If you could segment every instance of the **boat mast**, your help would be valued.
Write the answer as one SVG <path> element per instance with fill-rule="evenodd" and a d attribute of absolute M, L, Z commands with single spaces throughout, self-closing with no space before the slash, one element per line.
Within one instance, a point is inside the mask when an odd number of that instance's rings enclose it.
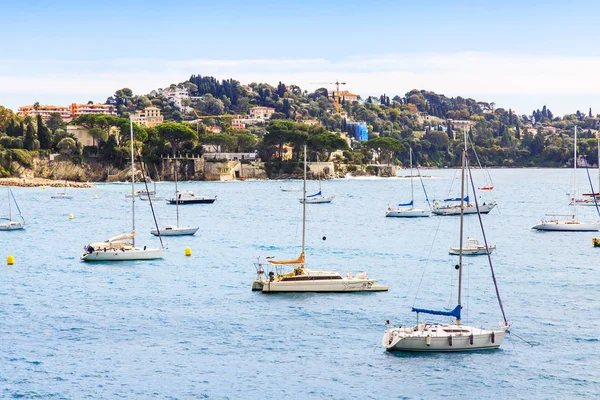
<path fill-rule="evenodd" d="M 598 137 L 598 146 L 597 144 L 598 150 L 598 178 L 599 182 L 598 191 L 600 197 L 600 134 Z M 591 194 L 595 197 L 597 196 L 593 193 Z M 593 189 L 592 192 L 594 192 Z"/>
<path fill-rule="evenodd" d="M 10 186 L 7 186 L 8 202 L 8 216 L 9 224 L 12 220 L 11 211 L 11 205 L 10 196 L 11 198 Z"/>
<path fill-rule="evenodd" d="M 134 156 L 133 133 L 133 123 L 130 115 L 130 133 L 131 155 L 131 176 L 132 198 L 132 231 L 133 235 L 132 242 L 135 248 L 135 188 L 134 184 L 135 180 L 135 173 Z"/>
<path fill-rule="evenodd" d="M 174 162 L 175 169 L 174 173 L 175 179 L 175 193 L 176 207 L 176 211 L 177 227 L 179 227 L 179 207 L 178 209 L 179 203 L 178 195 L 177 178 L 177 159 L 175 159 Z"/>
<path fill-rule="evenodd" d="M 466 129 L 464 132 L 464 148 L 462 154 L 461 182 L 461 192 L 460 215 L 459 253 L 458 276 L 458 306 L 462 308 L 461 303 L 462 278 L 463 256 L 463 236 L 464 214 L 464 208 L 465 204 L 464 200 L 465 192 L 465 168 L 466 160 L 467 142 Z M 455 324 L 460 325 L 460 319 L 458 317 Z"/>
<path fill-rule="evenodd" d="M 413 177 L 412 158 L 412 148 L 409 148 L 409 153 L 410 167 L 410 171 L 411 191 L 411 202 L 413 203 L 410 208 L 414 208 L 414 196 Z"/>
<path fill-rule="evenodd" d="M 574 218 L 576 218 L 576 210 L 577 212 L 576 203 L 577 199 L 576 180 L 577 155 L 577 126 L 575 126 L 574 131 L 574 158 L 573 179 L 573 194 Z"/>
<path fill-rule="evenodd" d="M 301 254 L 304 254 L 305 248 L 306 214 L 306 190 L 307 168 L 307 147 L 305 143 L 304 148 L 304 169 L 303 192 L 303 209 L 302 232 L 302 250 Z M 304 264 L 301 265 L 304 267 Z"/>

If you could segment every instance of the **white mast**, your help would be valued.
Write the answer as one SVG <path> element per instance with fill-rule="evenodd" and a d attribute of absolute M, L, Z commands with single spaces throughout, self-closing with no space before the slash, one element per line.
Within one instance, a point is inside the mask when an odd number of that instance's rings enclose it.
<path fill-rule="evenodd" d="M 11 197 L 10 186 L 7 186 L 8 196 L 8 216 L 9 224 L 12 220 L 11 209 Z"/>
<path fill-rule="evenodd" d="M 411 201 L 412 203 L 411 208 L 414 208 L 414 196 L 413 177 L 412 158 L 412 149 L 410 146 L 409 150 L 410 170 L 411 191 Z"/>
<path fill-rule="evenodd" d="M 305 239 L 306 217 L 306 190 L 307 168 L 307 147 L 305 143 L 304 148 L 304 171 L 303 194 L 303 210 L 302 233 L 302 254 L 304 254 L 305 248 Z M 304 262 L 301 266 L 304 267 Z"/>
<path fill-rule="evenodd" d="M 600 195 L 600 134 L 598 137 L 598 175 L 598 180 L 599 180 L 598 184 L 599 184 L 597 193 L 599 193 Z M 596 194 L 592 193 L 593 196 L 596 196 L 594 195 Z"/>
<path fill-rule="evenodd" d="M 132 230 L 133 236 L 132 243 L 135 248 L 135 185 L 134 187 L 135 179 L 135 173 L 134 156 L 133 133 L 133 123 L 130 115 L 130 133 L 131 155 L 131 176 L 132 198 Z"/>
<path fill-rule="evenodd" d="M 577 126 L 575 126 L 574 131 L 574 158 L 573 179 L 573 196 L 574 214 L 574 218 L 576 218 L 576 210 L 577 212 L 576 204 L 577 198 L 576 179 L 577 157 Z"/>
<path fill-rule="evenodd" d="M 176 207 L 176 211 L 177 227 L 179 227 L 179 207 L 178 209 L 179 201 L 178 196 L 177 177 L 177 159 L 175 159 L 175 164 L 174 162 L 175 169 L 174 173 L 175 177 L 175 193 Z"/>
<path fill-rule="evenodd" d="M 459 255 L 459 260 L 458 267 L 459 265 L 458 280 L 458 306 L 461 307 L 462 274 L 463 248 L 463 233 L 464 211 L 465 182 L 465 168 L 466 160 L 467 142 L 466 129 L 464 132 L 464 148 L 462 154 L 461 182 L 461 193 L 460 214 Z M 460 319 L 456 318 L 456 324 L 459 325 L 460 323 Z"/>

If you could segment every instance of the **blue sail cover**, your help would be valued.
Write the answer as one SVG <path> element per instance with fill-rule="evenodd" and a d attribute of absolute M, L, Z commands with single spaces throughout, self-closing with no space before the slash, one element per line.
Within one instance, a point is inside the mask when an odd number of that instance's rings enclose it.
<path fill-rule="evenodd" d="M 408 203 L 398 204 L 398 206 L 402 207 L 413 206 L 413 201 L 412 201 Z"/>
<path fill-rule="evenodd" d="M 316 197 L 317 196 L 321 196 L 322 194 L 320 190 L 318 193 L 311 195 L 305 196 L 308 198 Z"/>
<path fill-rule="evenodd" d="M 457 202 L 461 201 L 461 198 L 447 198 L 449 199 L 444 199 L 445 202 L 449 202 L 452 201 Z M 466 196 L 464 199 L 465 202 L 469 202 L 469 196 Z"/>
<path fill-rule="evenodd" d="M 462 306 L 458 305 L 451 311 L 441 311 L 424 309 L 416 308 L 412 307 L 412 312 L 422 313 L 435 315 L 452 316 L 459 320 L 461 319 L 461 307 Z"/>

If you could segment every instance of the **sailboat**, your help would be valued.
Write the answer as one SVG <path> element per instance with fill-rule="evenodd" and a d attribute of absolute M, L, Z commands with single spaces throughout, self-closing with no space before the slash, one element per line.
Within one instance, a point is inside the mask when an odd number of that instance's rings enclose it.
<path fill-rule="evenodd" d="M 394 327 L 386 329 L 382 338 L 382 346 L 389 351 L 440 352 L 449 352 L 494 349 L 500 346 L 508 332 L 509 324 L 506 319 L 492 265 L 491 258 L 488 252 L 488 259 L 496 291 L 497 298 L 503 315 L 504 323 L 500 329 L 484 329 L 461 324 L 462 298 L 463 248 L 463 225 L 465 212 L 460 213 L 460 242 L 459 261 L 457 266 L 458 272 L 458 295 L 456 307 L 449 311 L 433 310 L 413 307 L 411 311 L 417 313 L 417 326 L 403 327 Z M 437 323 L 418 323 L 419 313 L 440 316 L 455 317 L 455 322 L 447 324 Z M 466 143 L 465 138 L 465 149 L 462 154 L 461 201 L 461 210 L 464 210 L 465 196 L 465 169 L 467 164 Z M 481 224 L 484 241 L 487 248 L 487 241 Z M 475 209 L 479 208 L 478 200 L 475 200 Z M 473 179 L 469 179 L 474 189 Z"/>
<path fill-rule="evenodd" d="M 577 203 L 573 201 L 573 214 L 546 214 L 549 219 L 542 219 L 540 223 L 533 226 L 531 229 L 546 231 L 596 231 L 600 230 L 600 222 L 593 223 L 577 221 Z M 574 128 L 574 149 L 573 172 L 573 199 L 577 199 L 576 182 L 577 160 L 577 127 Z"/>
<path fill-rule="evenodd" d="M 600 193 L 596 192 L 595 193 L 592 187 L 592 193 L 583 193 L 581 198 L 576 198 L 574 195 L 571 199 L 570 205 L 596 206 L 600 201 Z M 600 189 L 600 135 L 598 138 L 598 177 L 599 191 Z"/>
<path fill-rule="evenodd" d="M 118 261 L 141 260 L 150 260 L 163 258 L 164 252 L 162 241 L 160 248 L 148 248 L 145 246 L 142 248 L 136 247 L 135 234 L 135 196 L 131 196 L 132 206 L 132 232 L 112 237 L 104 242 L 92 243 L 84 246 L 85 252 L 79 259 L 86 261 Z M 134 189 L 135 181 L 135 167 L 134 152 L 133 123 L 130 116 L 131 166 L 131 185 L 132 193 L 135 193 Z"/>
<path fill-rule="evenodd" d="M 350 272 L 343 276 L 334 271 L 314 270 L 306 268 L 305 259 L 306 214 L 306 202 L 302 202 L 303 206 L 302 233 L 302 242 L 301 253 L 297 259 L 289 260 L 276 260 L 271 257 L 267 257 L 268 266 L 275 268 L 267 273 L 259 258 L 255 264 L 257 272 L 257 277 L 252 284 L 252 290 L 258 290 L 264 293 L 287 292 L 348 292 L 371 291 L 387 291 L 389 287 L 376 284 L 376 279 L 368 278 L 366 271 L 355 275 Z M 306 144 L 304 150 L 304 175 L 303 194 L 306 198 L 306 181 L 307 171 Z M 287 273 L 283 270 L 285 266 L 293 267 L 292 271 Z"/>
<path fill-rule="evenodd" d="M 58 193 L 54 195 L 51 196 L 52 199 L 72 199 L 72 196 L 68 195 L 67 194 L 67 189 L 68 183 L 66 179 L 65 182 L 64 190 L 62 193 Z"/>
<path fill-rule="evenodd" d="M 304 197 L 298 200 L 302 203 L 311 204 L 322 204 L 331 203 L 336 196 L 324 196 L 322 193 L 322 187 L 320 175 L 320 169 L 317 176 L 319 183 L 319 190 L 317 193 L 310 195 L 306 195 L 306 192 L 304 192 Z M 317 158 L 317 164 L 318 162 L 318 156 Z"/>
<path fill-rule="evenodd" d="M 414 207 L 414 185 L 413 181 L 412 148 L 409 148 L 410 172 L 411 196 L 411 201 L 408 203 L 400 204 L 395 208 L 388 207 L 388 209 L 386 213 L 386 217 L 429 217 L 431 214 L 429 209 L 427 210 Z M 429 202 L 425 188 L 422 180 L 419 173 L 420 181 L 424 191 L 427 202 Z"/>
<path fill-rule="evenodd" d="M 0 231 L 7 231 L 24 229 L 25 221 L 22 215 L 15 198 L 10 187 L 7 187 L 8 201 L 8 217 L 0 220 Z M 12 216 L 11 197 L 13 199 L 17 208 L 21 221 L 13 221 Z"/>
<path fill-rule="evenodd" d="M 161 235 L 164 236 L 175 236 L 194 235 L 198 231 L 199 227 L 183 226 L 179 226 L 179 204 L 180 203 L 176 202 L 176 225 L 167 225 L 160 229 L 160 233 L 158 228 L 151 228 L 151 234 L 157 236 Z M 177 183 L 177 161 L 175 158 L 175 166 L 174 164 L 175 172 L 175 193 L 178 194 Z"/>

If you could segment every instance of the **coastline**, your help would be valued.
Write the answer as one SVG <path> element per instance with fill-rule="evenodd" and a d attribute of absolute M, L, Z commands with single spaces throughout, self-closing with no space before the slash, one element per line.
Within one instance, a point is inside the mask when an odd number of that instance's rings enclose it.
<path fill-rule="evenodd" d="M 26 178 L 11 177 L 7 178 L 0 178 L 0 186 L 27 187 L 65 187 L 65 180 L 56 180 L 41 178 Z M 79 188 L 93 188 L 96 186 L 89 182 L 82 182 L 66 181 L 68 187 Z"/>

